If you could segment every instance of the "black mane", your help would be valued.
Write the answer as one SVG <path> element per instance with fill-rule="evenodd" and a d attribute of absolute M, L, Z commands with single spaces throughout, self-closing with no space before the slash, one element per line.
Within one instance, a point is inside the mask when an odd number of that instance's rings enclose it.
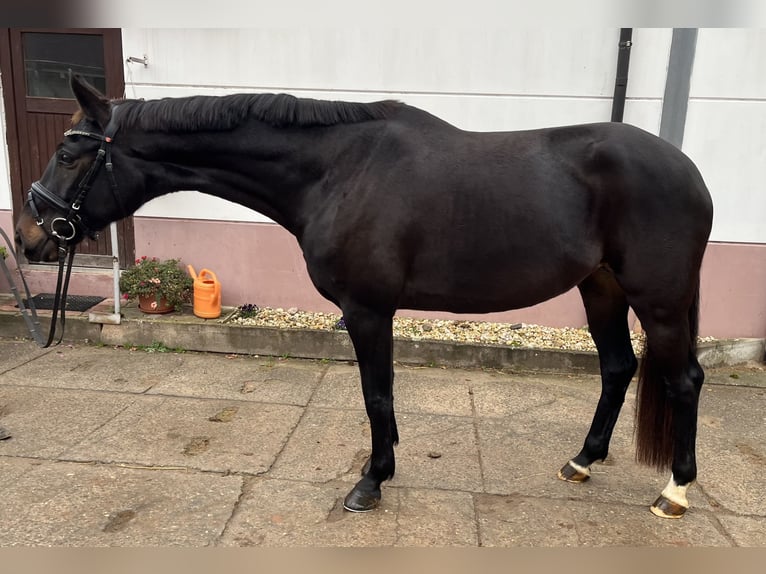
<path fill-rule="evenodd" d="M 288 94 L 235 94 L 222 96 L 196 96 L 181 98 L 168 98 L 147 101 L 127 100 L 121 103 L 120 123 L 149 131 L 213 131 L 233 129 L 248 119 L 258 119 L 276 127 L 295 126 L 325 126 L 343 123 L 354 123 L 386 118 L 403 104 L 396 101 L 388 100 L 371 103 L 358 103 L 298 98 Z"/>

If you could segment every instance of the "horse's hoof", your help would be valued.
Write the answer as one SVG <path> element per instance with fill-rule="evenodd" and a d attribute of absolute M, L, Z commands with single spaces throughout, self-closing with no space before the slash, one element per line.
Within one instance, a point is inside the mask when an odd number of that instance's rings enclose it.
<path fill-rule="evenodd" d="M 11 433 L 4 428 L 0 426 L 0 440 L 6 440 L 11 438 Z"/>
<path fill-rule="evenodd" d="M 561 469 L 558 473 L 558 478 L 564 481 L 574 483 L 581 483 L 587 481 L 590 477 L 590 473 L 588 468 L 582 467 L 569 460 Z"/>
<path fill-rule="evenodd" d="M 380 500 L 380 496 L 376 497 L 372 495 L 361 495 L 353 491 L 345 498 L 343 505 L 344 509 L 351 512 L 358 512 L 358 513 L 371 511 L 378 507 Z"/>
<path fill-rule="evenodd" d="M 363 478 L 345 498 L 343 505 L 346 510 L 352 512 L 368 512 L 373 510 L 378 507 L 381 497 L 381 492 L 379 488 L 359 487 L 365 481 Z"/>
<path fill-rule="evenodd" d="M 660 495 L 650 509 L 653 514 L 661 518 L 674 519 L 682 518 L 687 510 L 687 507 L 670 500 L 663 495 Z"/>

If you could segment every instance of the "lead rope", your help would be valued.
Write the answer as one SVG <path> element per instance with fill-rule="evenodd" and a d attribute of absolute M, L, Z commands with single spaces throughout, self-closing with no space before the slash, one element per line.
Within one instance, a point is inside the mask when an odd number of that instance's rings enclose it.
<path fill-rule="evenodd" d="M 62 242 L 58 248 L 59 255 L 58 260 L 59 265 L 53 309 L 47 342 L 41 333 L 41 327 L 36 308 L 32 299 L 28 286 L 21 269 L 13 244 L 4 230 L 0 227 L 0 231 L 8 247 L 8 251 L 13 257 L 27 297 L 26 305 L 16 285 L 11 272 L 5 261 L 5 257 L 0 257 L 0 265 L 6 278 L 30 333 L 37 344 L 42 348 L 51 347 L 56 331 L 56 324 L 60 308 L 60 317 L 61 331 L 56 345 L 60 344 L 63 339 L 66 318 L 65 311 L 68 287 L 72 269 L 75 247 L 67 247 Z M 64 272 L 65 263 L 67 268 L 65 277 Z"/>

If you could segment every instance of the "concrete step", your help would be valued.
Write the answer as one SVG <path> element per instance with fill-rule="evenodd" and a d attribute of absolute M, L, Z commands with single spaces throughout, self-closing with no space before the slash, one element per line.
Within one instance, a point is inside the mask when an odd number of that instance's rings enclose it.
<path fill-rule="evenodd" d="M 221 318 L 208 320 L 195 317 L 189 305 L 183 311 L 162 315 L 143 314 L 134 303 L 121 307 L 122 317 L 120 325 L 89 322 L 89 313 L 113 314 L 113 299 L 107 298 L 98 305 L 82 313 L 67 313 L 66 340 L 118 346 L 147 346 L 159 344 L 168 348 L 223 353 L 353 361 L 356 356 L 346 331 L 332 331 L 245 326 L 225 322 L 235 308 L 224 308 Z M 457 343 L 444 341 L 395 339 L 395 361 L 404 364 L 469 368 L 511 369 L 526 371 L 597 374 L 599 370 L 598 356 L 593 352 L 524 348 L 496 345 Z M 726 339 L 700 344 L 698 356 L 702 365 L 708 367 L 764 362 L 765 339 Z M 0 337 L 29 338 L 29 333 L 11 295 L 0 295 Z M 49 327 L 45 318 L 50 317 L 51 311 L 39 311 L 45 332 Z"/>

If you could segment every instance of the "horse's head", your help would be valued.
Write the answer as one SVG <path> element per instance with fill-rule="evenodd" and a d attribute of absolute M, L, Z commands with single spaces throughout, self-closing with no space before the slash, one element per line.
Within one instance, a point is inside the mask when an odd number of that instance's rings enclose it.
<path fill-rule="evenodd" d="M 58 247 L 76 245 L 86 236 L 91 236 L 111 222 L 127 215 L 120 194 L 120 189 L 112 172 L 112 143 L 118 127 L 114 119 L 115 106 L 88 84 L 73 76 L 70 84 L 81 109 L 73 117 L 73 128 L 66 132 L 40 179 L 32 184 L 16 227 L 16 241 L 30 261 L 53 261 L 57 259 Z"/>

